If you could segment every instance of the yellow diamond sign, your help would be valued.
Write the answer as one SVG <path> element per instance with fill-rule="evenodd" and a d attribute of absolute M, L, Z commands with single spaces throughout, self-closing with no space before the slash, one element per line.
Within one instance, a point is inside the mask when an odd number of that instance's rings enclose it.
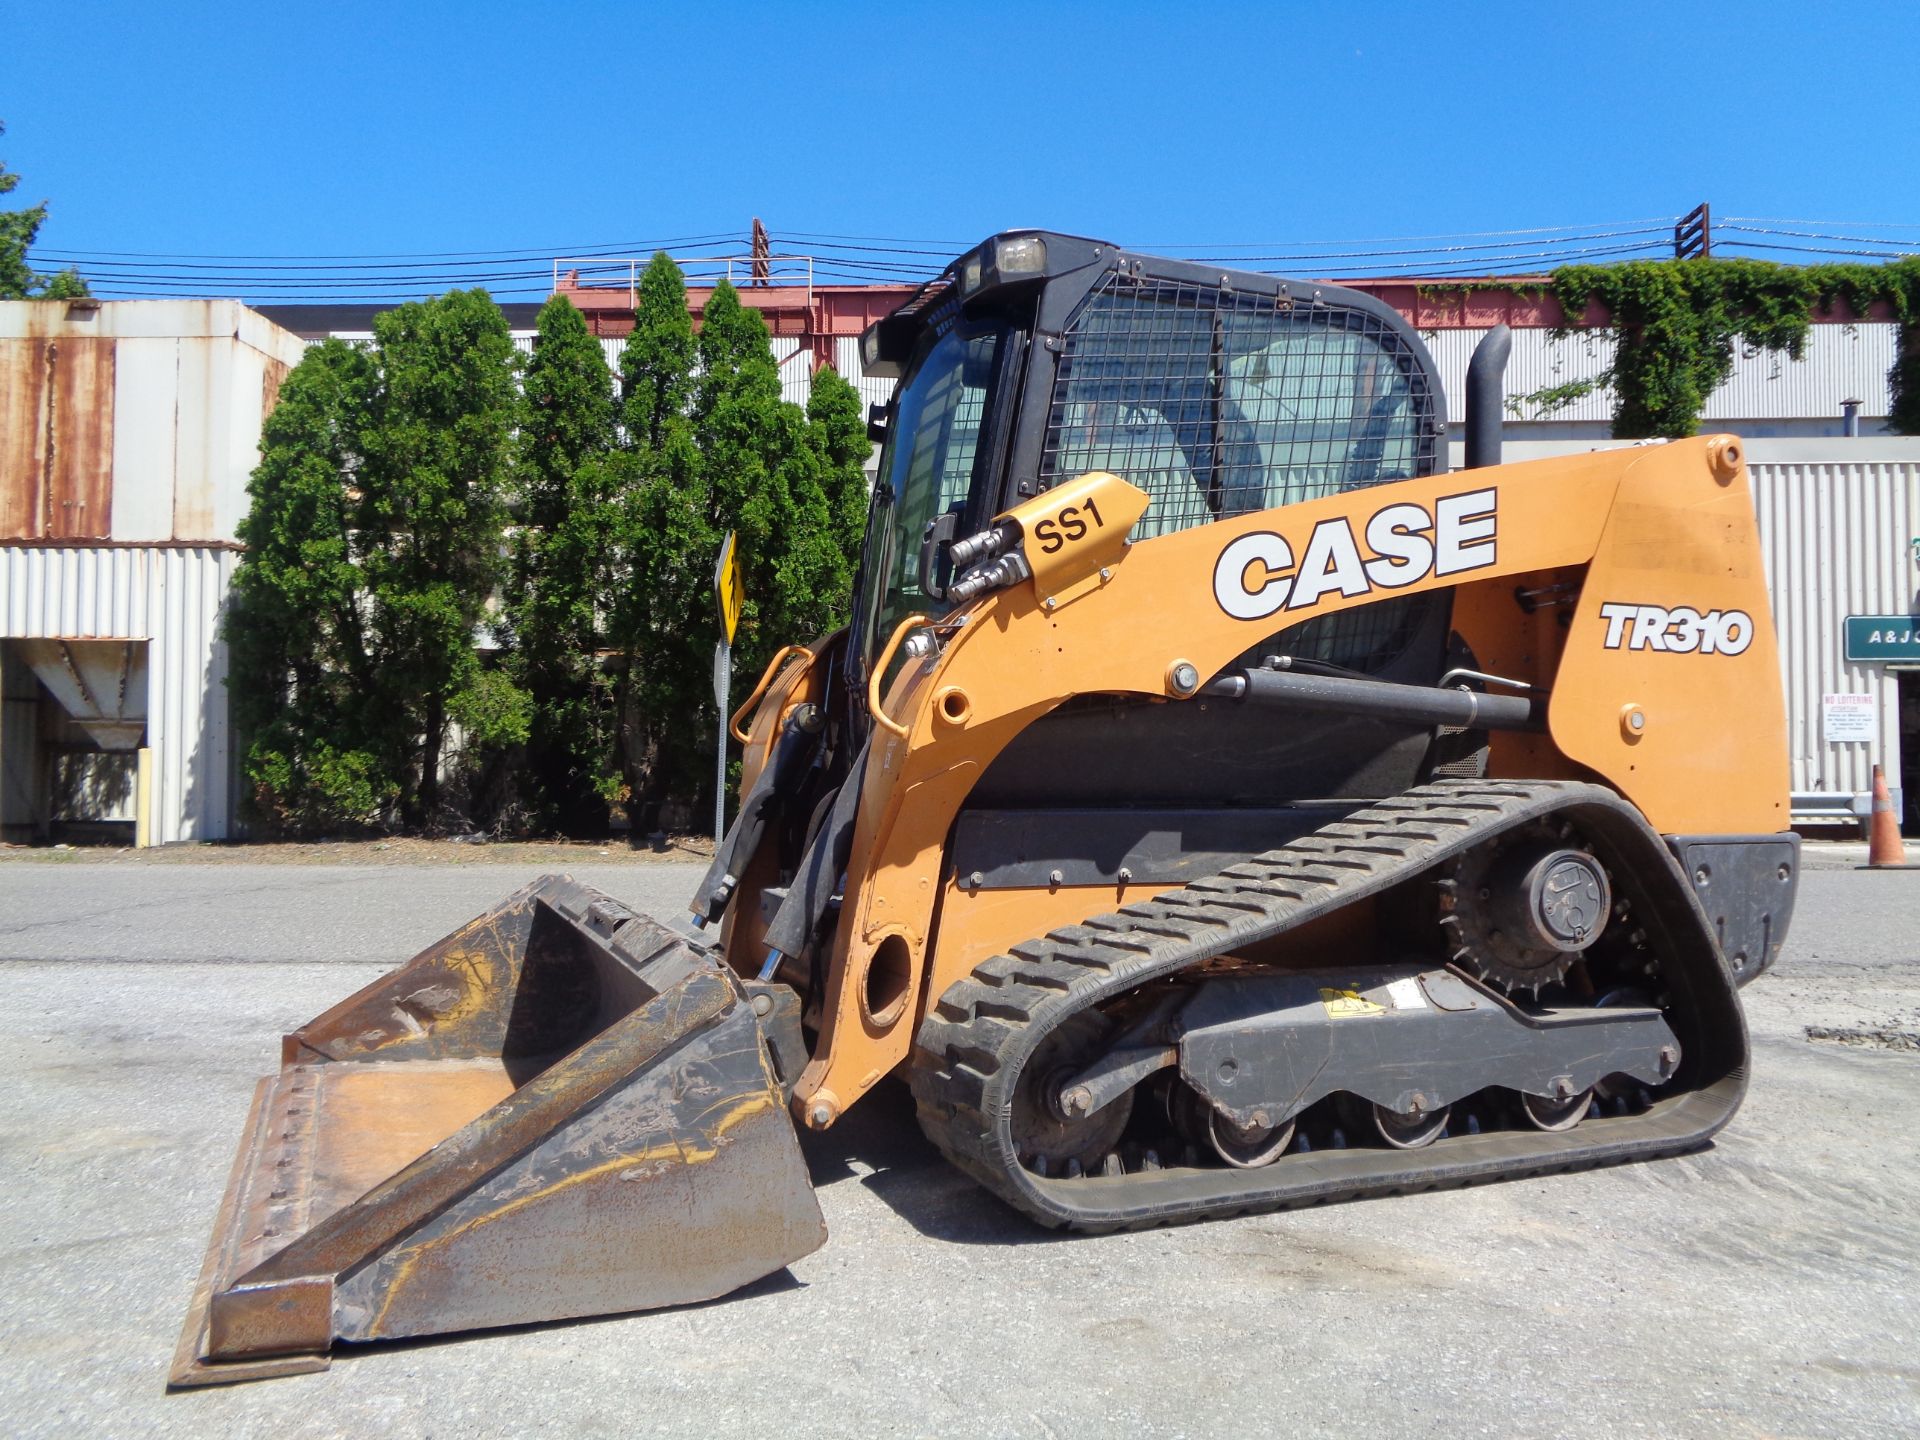
<path fill-rule="evenodd" d="M 744 586 L 734 532 L 728 532 L 716 566 L 715 577 L 715 591 L 726 642 L 730 646 L 735 636 L 744 600 Z"/>

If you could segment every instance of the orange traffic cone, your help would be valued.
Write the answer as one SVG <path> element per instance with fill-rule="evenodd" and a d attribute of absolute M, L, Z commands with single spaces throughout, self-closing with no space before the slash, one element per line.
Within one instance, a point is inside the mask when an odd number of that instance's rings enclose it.
<path fill-rule="evenodd" d="M 1907 868 L 1903 842 L 1881 766 L 1873 765 L 1872 809 L 1867 868 Z"/>

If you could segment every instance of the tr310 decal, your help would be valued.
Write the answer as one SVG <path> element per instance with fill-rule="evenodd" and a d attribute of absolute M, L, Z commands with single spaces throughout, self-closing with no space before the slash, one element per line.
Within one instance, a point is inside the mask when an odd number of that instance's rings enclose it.
<path fill-rule="evenodd" d="M 1603 643 L 1607 649 L 1648 650 L 1668 653 L 1740 655 L 1754 639 L 1755 625 L 1749 614 L 1739 609 L 1701 611 L 1690 606 L 1667 607 L 1655 604 L 1606 602 L 1598 610 L 1607 627 Z"/>

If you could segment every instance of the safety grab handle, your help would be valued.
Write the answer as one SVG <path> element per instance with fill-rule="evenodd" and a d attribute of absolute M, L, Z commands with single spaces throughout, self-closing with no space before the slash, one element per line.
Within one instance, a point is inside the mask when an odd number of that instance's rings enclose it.
<path fill-rule="evenodd" d="M 742 719 L 755 711 L 779 672 L 788 660 L 795 656 L 805 656 L 810 662 L 814 653 L 804 645 L 790 644 L 777 653 L 769 663 L 751 694 L 733 714 L 729 722 L 729 733 L 737 741 L 743 744 L 749 743 L 751 737 L 741 727 Z"/>
<path fill-rule="evenodd" d="M 877 724 L 902 739 L 909 736 L 908 727 L 893 720 L 885 713 L 880 694 L 881 681 L 897 650 L 909 630 L 932 623 L 927 615 L 915 613 L 906 617 L 896 626 L 869 675 L 867 696 L 870 715 Z"/>

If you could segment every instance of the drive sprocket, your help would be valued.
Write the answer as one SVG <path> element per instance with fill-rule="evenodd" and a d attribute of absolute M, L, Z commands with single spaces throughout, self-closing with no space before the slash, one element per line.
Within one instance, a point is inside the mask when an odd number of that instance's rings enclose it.
<path fill-rule="evenodd" d="M 1453 960 L 1509 991 L 1537 991 L 1560 980 L 1605 927 L 1613 904 L 1611 882 L 1604 867 L 1568 826 L 1535 824 L 1464 854 L 1439 883 L 1439 918 Z"/>

